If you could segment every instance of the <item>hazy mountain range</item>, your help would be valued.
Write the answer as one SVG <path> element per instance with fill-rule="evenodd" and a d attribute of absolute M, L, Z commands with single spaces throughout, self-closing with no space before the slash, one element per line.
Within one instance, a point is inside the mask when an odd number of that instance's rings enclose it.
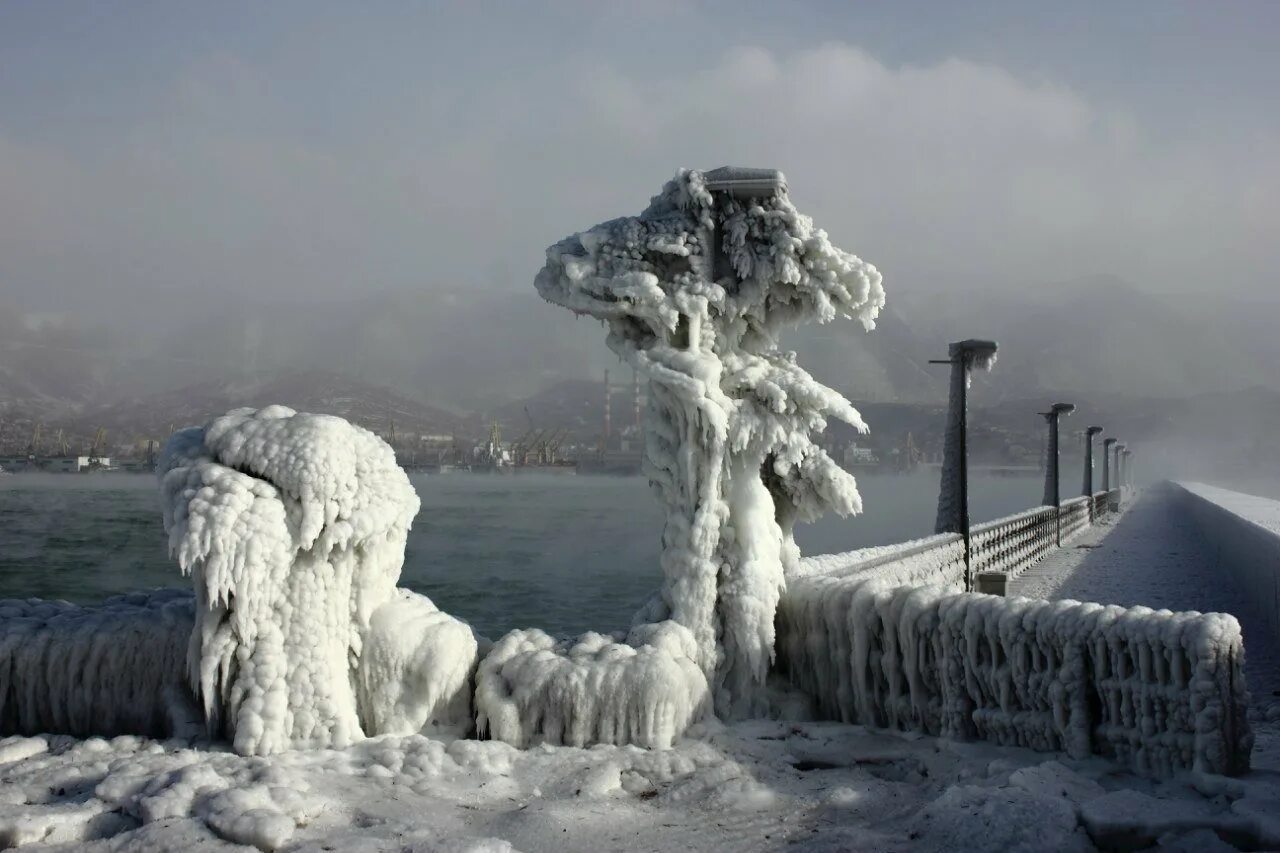
<path fill-rule="evenodd" d="M 270 304 L 165 323 L 93 322 L 72 316 L 17 316 L 0 312 L 0 414 L 12 422 L 41 419 L 150 434 L 233 405 L 257 405 L 274 400 L 371 419 L 396 420 L 402 429 L 436 432 L 476 428 L 488 415 L 519 424 L 531 400 L 539 420 L 595 421 L 599 416 L 597 384 L 604 368 L 615 370 L 615 382 L 630 383 L 630 371 L 604 348 L 602 326 L 544 303 L 529 291 L 374 292 L 356 301 Z M 784 341 L 817 376 L 860 402 L 940 405 L 946 399 L 946 367 L 927 363 L 946 354 L 946 341 L 969 337 L 995 338 L 1002 346 L 995 372 L 975 385 L 974 405 L 1063 397 L 1083 404 L 1219 394 L 1250 388 L 1277 388 L 1280 379 L 1268 368 L 1280 358 L 1280 345 L 1271 332 L 1274 305 L 1264 312 L 1245 306 L 1183 304 L 1149 294 L 1111 277 L 1095 277 L 1022 290 L 1015 296 L 989 300 L 960 292 L 890 291 L 890 305 L 871 334 L 850 322 L 795 331 Z"/>

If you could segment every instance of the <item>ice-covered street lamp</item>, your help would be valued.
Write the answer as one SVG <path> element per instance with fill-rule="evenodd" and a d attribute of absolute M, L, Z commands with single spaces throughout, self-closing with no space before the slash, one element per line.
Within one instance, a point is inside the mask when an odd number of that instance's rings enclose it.
<path fill-rule="evenodd" d="M 971 339 L 949 344 L 949 358 L 945 360 L 930 360 L 932 364 L 951 364 L 951 377 L 948 413 L 938 507 L 935 529 L 937 533 L 961 533 L 964 539 L 964 555 L 966 567 L 965 590 L 971 590 L 970 561 L 970 524 L 968 490 L 967 425 L 967 393 L 973 368 L 990 370 L 996 359 L 998 345 L 995 341 Z"/>
<path fill-rule="evenodd" d="M 1084 433 L 1085 456 L 1084 463 L 1083 494 L 1091 497 L 1093 493 L 1093 474 L 1094 470 L 1093 451 L 1093 437 L 1103 432 L 1103 427 L 1094 425 L 1087 428 Z"/>
<path fill-rule="evenodd" d="M 1060 507 L 1059 448 L 1059 420 L 1062 415 L 1069 415 L 1075 411 L 1075 405 L 1068 403 L 1053 403 L 1048 412 L 1040 413 L 1045 417 L 1049 427 L 1048 448 L 1047 454 L 1045 487 L 1043 504 L 1052 505 L 1056 509 Z M 1060 524 L 1057 524 L 1056 543 L 1061 546 Z"/>
<path fill-rule="evenodd" d="M 1118 438 L 1111 437 L 1104 440 L 1103 445 L 1103 490 L 1108 493 L 1112 490 L 1111 465 L 1111 457 L 1113 446 L 1118 443 Z"/>
<path fill-rule="evenodd" d="M 1118 443 L 1114 447 L 1114 483 L 1117 496 L 1117 503 L 1116 508 L 1119 509 L 1119 503 L 1123 497 L 1123 489 L 1124 485 L 1122 465 L 1122 455 L 1126 448 L 1126 444 Z"/>

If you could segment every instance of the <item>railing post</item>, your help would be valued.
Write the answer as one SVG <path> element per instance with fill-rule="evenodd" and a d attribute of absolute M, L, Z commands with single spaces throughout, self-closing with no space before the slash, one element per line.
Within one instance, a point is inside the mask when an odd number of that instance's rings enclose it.
<path fill-rule="evenodd" d="M 976 367 L 989 370 L 994 363 L 998 347 L 996 342 L 970 339 L 949 344 L 949 358 L 945 360 L 931 360 L 930 363 L 951 365 L 949 400 L 938 506 L 935 528 L 936 533 L 959 533 L 963 536 L 965 572 L 965 591 L 972 590 L 972 567 L 970 521 L 968 491 L 967 426 L 967 390 L 971 380 L 971 372 Z"/>
<path fill-rule="evenodd" d="M 1046 419 L 1049 430 L 1044 499 L 1043 503 L 1055 507 L 1055 545 L 1061 546 L 1059 459 L 1059 419 L 1062 414 L 1071 414 L 1075 409 L 1074 404 L 1064 403 L 1055 403 L 1050 407 L 1050 411 L 1041 413 Z"/>
<path fill-rule="evenodd" d="M 1104 430 L 1099 426 L 1089 426 L 1085 432 L 1084 439 L 1085 449 L 1083 493 L 1088 499 L 1088 511 L 1090 523 L 1094 521 L 1093 490 L 1093 437 Z"/>

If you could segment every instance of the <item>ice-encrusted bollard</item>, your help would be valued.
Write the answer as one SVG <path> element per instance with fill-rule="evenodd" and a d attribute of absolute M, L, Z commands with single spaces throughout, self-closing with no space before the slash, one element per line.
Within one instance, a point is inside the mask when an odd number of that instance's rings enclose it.
<path fill-rule="evenodd" d="M 469 627 L 437 611 L 427 598 L 394 588 L 403 563 L 405 540 L 420 502 L 388 445 L 376 436 L 337 417 L 299 413 L 280 405 L 257 410 L 241 409 L 172 436 L 158 467 L 170 548 L 195 587 L 195 622 L 188 649 L 188 676 L 214 735 L 225 734 L 241 754 L 266 754 L 293 747 L 341 747 L 367 734 L 417 731 L 433 720 L 469 726 L 469 682 L 478 644 Z"/>
<path fill-rule="evenodd" d="M 776 344 L 780 329 L 803 322 L 858 318 L 869 329 L 884 300 L 880 275 L 873 266 L 831 245 L 828 236 L 792 205 L 782 173 L 770 170 L 726 168 L 706 172 L 681 170 L 639 216 L 612 220 L 553 245 L 534 285 L 546 300 L 607 323 L 607 344 L 650 382 L 645 427 L 645 469 L 667 513 L 662 536 L 663 587 L 637 617 L 626 645 L 671 659 L 659 667 L 656 658 L 642 672 L 689 672 L 681 658 L 691 661 L 696 678 L 630 677 L 620 670 L 637 665 L 619 644 L 609 660 L 590 635 L 572 646 L 553 647 L 537 635 L 497 643 L 504 655 L 500 673 L 481 663 L 476 700 L 482 721 L 507 721 L 510 737 L 495 729 L 494 736 L 519 742 L 562 739 L 557 727 L 535 725 L 554 700 L 556 719 L 571 718 L 599 740 L 624 740 L 622 724 L 581 722 L 579 713 L 606 717 L 659 705 L 668 709 L 658 743 L 679 734 L 712 696 L 715 711 L 728 717 L 753 714 L 763 706 L 763 684 L 774 653 L 774 617 L 788 567 L 799 558 L 791 530 L 796 520 L 814 518 L 827 509 L 848 515 L 861 509 L 854 480 L 809 438 L 833 415 L 865 431 L 861 417 L 842 396 L 817 382 Z M 609 703 L 595 701 L 590 684 L 609 683 Z M 546 683 L 553 676 L 567 688 L 548 694 Z"/>

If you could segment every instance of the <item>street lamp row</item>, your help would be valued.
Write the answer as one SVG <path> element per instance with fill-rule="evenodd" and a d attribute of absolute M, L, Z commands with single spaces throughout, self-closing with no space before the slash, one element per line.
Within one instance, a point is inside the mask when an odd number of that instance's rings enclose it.
<path fill-rule="evenodd" d="M 975 365 L 988 370 L 993 363 L 999 346 L 994 341 L 970 339 L 949 344 L 949 359 L 930 360 L 929 364 L 947 364 L 951 366 L 951 377 L 947 425 L 945 434 L 936 533 L 959 533 L 964 537 L 965 589 L 972 590 L 967 427 L 968 412 L 967 392 Z M 1054 403 L 1047 412 L 1040 413 L 1046 420 L 1049 429 L 1044 502 L 1059 511 L 1061 506 L 1058 441 L 1060 416 L 1073 414 L 1076 406 L 1069 403 Z M 1124 463 L 1132 453 L 1114 437 L 1104 440 L 1103 490 L 1111 492 L 1111 453 L 1114 448 L 1116 489 L 1124 488 Z M 1090 426 L 1085 431 L 1085 463 L 1083 493 L 1091 499 L 1093 492 L 1093 438 L 1104 431 L 1101 426 Z M 1057 513 L 1056 544 L 1061 545 L 1060 513 Z M 1090 515 L 1092 520 L 1093 504 L 1090 500 Z"/>

